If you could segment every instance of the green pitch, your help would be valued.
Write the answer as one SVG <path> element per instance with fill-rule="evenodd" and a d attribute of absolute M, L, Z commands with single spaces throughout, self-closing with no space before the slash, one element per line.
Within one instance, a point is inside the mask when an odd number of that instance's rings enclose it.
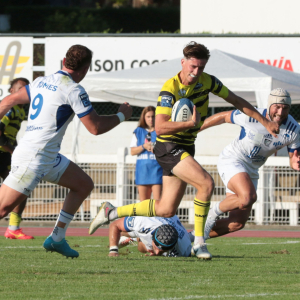
<path fill-rule="evenodd" d="M 117 299 L 158 299 L 162 300 L 197 299 L 242 299 L 246 298 L 257 299 L 300 299 L 300 241 L 296 239 L 254 238 L 223 238 L 208 240 L 209 249 L 213 255 L 213 261 L 200 261 L 195 258 L 179 258 L 147 257 L 137 252 L 136 247 L 130 246 L 120 250 L 121 255 L 117 258 L 108 258 L 108 238 L 82 237 L 69 237 L 68 241 L 80 254 L 78 259 L 67 259 L 56 253 L 47 252 L 41 247 L 45 238 L 38 237 L 34 240 L 21 241 L 17 240 L 7 240 L 0 237 L 0 299 Z"/>

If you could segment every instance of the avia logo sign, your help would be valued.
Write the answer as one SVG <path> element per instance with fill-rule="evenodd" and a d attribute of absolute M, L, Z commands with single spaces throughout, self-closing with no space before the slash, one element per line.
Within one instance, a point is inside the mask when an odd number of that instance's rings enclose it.
<path fill-rule="evenodd" d="M 279 60 L 275 59 L 272 61 L 269 59 L 263 60 L 265 59 L 260 59 L 259 62 L 262 63 L 270 65 L 276 67 L 280 68 L 293 72 L 293 69 L 292 64 L 290 59 L 286 59 L 283 57 L 282 56 Z"/>
<path fill-rule="evenodd" d="M 21 43 L 18 41 L 12 41 L 7 47 L 4 55 L 0 55 L 0 84 L 7 85 L 10 81 L 14 79 L 15 75 L 20 73 L 24 67 L 24 66 L 21 65 L 24 64 L 28 61 L 30 57 L 28 56 L 20 56 L 21 48 Z"/>

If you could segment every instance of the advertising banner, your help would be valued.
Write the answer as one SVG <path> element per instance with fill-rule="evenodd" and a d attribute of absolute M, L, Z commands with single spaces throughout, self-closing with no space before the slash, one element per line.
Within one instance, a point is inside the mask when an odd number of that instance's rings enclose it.
<path fill-rule="evenodd" d="M 186 44 L 193 40 L 206 46 L 211 50 L 216 49 L 263 63 L 294 72 L 300 73 L 300 57 L 298 54 L 300 47 L 300 38 L 233 38 L 187 37 L 91 37 L 57 38 L 46 38 L 45 61 L 46 71 L 46 75 L 54 73 L 60 69 L 62 65 L 62 61 L 69 47 L 75 44 L 81 44 L 86 46 L 94 52 L 93 61 L 90 69 L 90 73 L 114 72 L 123 69 L 138 68 L 183 56 L 182 50 Z M 180 64 L 177 69 L 180 70 Z"/>
<path fill-rule="evenodd" d="M 31 82 L 33 77 L 33 73 L 32 69 L 33 63 L 33 37 L 1 37 L 0 40 L 0 99 L 2 99 L 9 94 L 8 90 L 10 86 L 9 84 L 11 80 L 18 77 L 22 77 L 26 78 Z"/>

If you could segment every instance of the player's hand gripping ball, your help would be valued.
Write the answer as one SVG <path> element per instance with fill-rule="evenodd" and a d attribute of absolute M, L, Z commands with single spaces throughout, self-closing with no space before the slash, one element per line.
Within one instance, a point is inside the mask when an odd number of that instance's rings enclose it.
<path fill-rule="evenodd" d="M 175 102 L 175 103 L 172 110 L 171 119 L 174 122 L 184 122 L 189 121 L 192 119 L 194 103 L 193 105 L 192 101 L 187 98 L 183 98 L 179 100 Z"/>

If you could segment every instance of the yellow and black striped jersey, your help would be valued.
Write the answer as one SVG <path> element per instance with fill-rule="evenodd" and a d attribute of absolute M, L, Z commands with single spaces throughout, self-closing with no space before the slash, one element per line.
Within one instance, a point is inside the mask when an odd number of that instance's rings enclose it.
<path fill-rule="evenodd" d="M 183 132 L 181 132 L 171 135 L 161 135 L 157 137 L 157 140 L 161 142 L 173 142 L 186 145 L 193 145 L 198 132 L 204 121 L 207 115 L 209 100 L 209 94 L 210 92 L 223 98 L 227 98 L 229 93 L 227 87 L 222 84 L 222 82 L 213 76 L 203 72 L 198 81 L 191 85 L 186 86 L 182 84 L 179 77 L 179 73 L 165 83 L 159 95 L 156 110 L 156 115 L 161 114 L 169 115 L 171 118 L 172 108 L 176 101 L 182 98 L 188 98 L 193 102 L 201 116 L 201 123 L 196 127 Z"/>
<path fill-rule="evenodd" d="M 21 108 L 17 105 L 12 107 L 6 115 L 1 119 L 1 123 L 5 124 L 4 134 L 9 140 L 9 141 L 13 146 L 15 142 L 17 134 L 20 129 L 21 124 L 25 117 L 25 112 L 23 108 Z M 6 149 L 5 151 L 1 145 L 0 147 L 0 151 L 6 152 Z"/>

